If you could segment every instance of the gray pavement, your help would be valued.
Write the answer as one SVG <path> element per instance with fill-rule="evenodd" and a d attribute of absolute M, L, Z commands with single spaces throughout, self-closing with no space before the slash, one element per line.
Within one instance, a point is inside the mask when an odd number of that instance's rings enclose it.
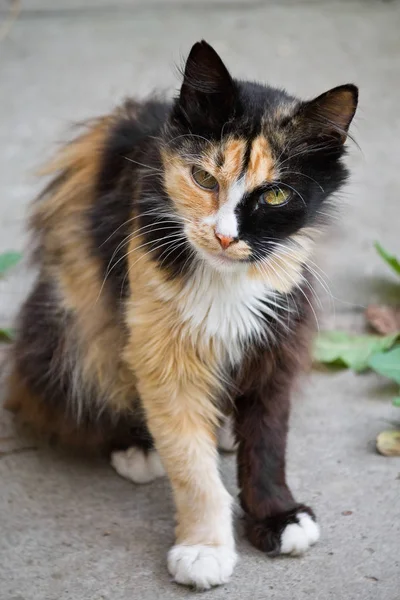
<path fill-rule="evenodd" d="M 396 2 L 308 2 L 182 1 L 28 0 L 8 36 L 0 44 L 0 250 L 25 247 L 24 218 L 27 203 L 41 185 L 32 174 L 68 134 L 68 123 L 105 112 L 128 93 L 142 96 L 155 89 L 176 89 L 178 81 L 173 67 L 201 36 L 216 46 L 236 76 L 266 80 L 308 97 L 350 80 L 360 85 L 360 107 L 353 131 L 361 148 L 349 147 L 353 178 L 340 200 L 340 222 L 321 250 L 320 263 L 328 274 L 335 307 L 323 293 L 324 320 L 329 326 L 358 329 L 363 305 L 380 297 L 393 298 L 395 281 L 371 248 L 375 238 L 383 241 L 388 248 L 399 253 L 400 177 L 398 161 L 400 82 L 400 5 Z M 373 451 L 376 434 L 400 417 L 400 412 L 390 406 L 390 392 L 383 381 L 372 375 L 314 372 L 304 385 L 294 409 L 289 449 L 289 479 L 299 499 L 314 505 L 322 527 L 322 541 L 302 559 L 268 559 L 246 544 L 238 521 L 239 564 L 230 584 L 206 593 L 212 598 L 291 600 L 400 600 L 400 460 L 380 457 Z M 169 582 L 164 556 L 173 539 L 173 511 L 168 484 L 164 481 L 138 488 L 118 477 L 105 462 L 70 457 L 35 446 L 16 436 L 8 414 L 0 414 L 0 600 L 127 600 L 189 597 L 192 593 Z M 0 324 L 10 321 L 31 278 L 22 267 L 8 281 L 0 283 Z M 234 457 L 222 457 L 222 473 L 229 489 L 236 494 Z M 0 22 L 6 18 L 6 2 L 0 4 Z"/>

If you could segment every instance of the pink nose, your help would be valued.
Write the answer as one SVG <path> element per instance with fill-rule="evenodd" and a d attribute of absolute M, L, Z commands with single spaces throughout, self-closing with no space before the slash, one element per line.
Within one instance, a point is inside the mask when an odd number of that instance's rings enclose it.
<path fill-rule="evenodd" d="M 222 248 L 225 250 L 235 241 L 235 238 L 228 236 L 223 235 L 218 233 L 219 232 L 215 232 L 215 235 L 219 242 Z"/>

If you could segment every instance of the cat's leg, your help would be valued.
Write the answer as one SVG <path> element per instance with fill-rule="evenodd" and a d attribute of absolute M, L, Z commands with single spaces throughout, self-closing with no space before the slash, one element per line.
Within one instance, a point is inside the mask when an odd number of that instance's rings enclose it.
<path fill-rule="evenodd" d="M 158 453 L 154 448 L 147 448 L 148 444 L 142 445 L 139 440 L 135 440 L 135 444 L 124 450 L 113 451 L 111 454 L 111 464 L 119 475 L 138 484 L 145 484 L 165 475 L 165 471 Z M 233 431 L 234 425 L 233 420 L 231 416 L 224 416 L 219 425 L 217 434 L 218 448 L 224 452 L 235 452 L 237 449 L 237 442 Z"/>
<path fill-rule="evenodd" d="M 199 392 L 197 386 L 189 385 L 176 390 L 176 393 L 160 401 L 163 394 L 163 389 L 157 391 L 157 401 L 146 393 L 142 395 L 148 413 L 149 425 L 172 485 L 177 511 L 176 543 L 168 554 L 168 567 L 171 574 L 178 583 L 195 586 L 204 589 L 227 582 L 232 573 L 236 558 L 232 524 L 231 506 L 232 500 L 221 481 L 218 469 L 218 457 L 215 427 L 203 413 L 206 404 L 204 400 L 197 405 Z"/>
<path fill-rule="evenodd" d="M 313 511 L 308 507 L 295 501 L 286 482 L 285 469 L 285 457 L 289 410 L 289 398 L 292 376 L 284 361 L 277 360 L 273 369 L 267 377 L 261 377 L 251 385 L 246 393 L 237 400 L 237 432 L 239 444 L 238 453 L 238 472 L 241 504 L 246 514 L 248 537 L 255 546 L 270 555 L 285 554 L 299 555 L 303 553 L 319 539 L 319 530 Z"/>
<path fill-rule="evenodd" d="M 168 348 L 170 355 L 166 359 L 166 352 L 161 353 L 162 361 L 155 353 L 156 342 L 152 339 L 146 352 L 146 344 L 132 344 L 130 358 L 135 353 L 135 370 L 138 382 L 138 388 L 146 414 L 148 426 L 172 486 L 176 507 L 176 541 L 168 555 L 168 568 L 175 581 L 182 584 L 204 589 L 227 582 L 232 572 L 237 559 L 236 555 L 232 523 L 232 498 L 223 485 L 219 473 L 216 429 L 218 424 L 219 413 L 213 402 L 215 378 L 204 362 L 199 362 L 198 352 L 191 347 L 174 349 L 170 342 Z M 161 341 L 172 339 L 163 335 Z M 165 368 L 170 364 L 174 368 Z"/>

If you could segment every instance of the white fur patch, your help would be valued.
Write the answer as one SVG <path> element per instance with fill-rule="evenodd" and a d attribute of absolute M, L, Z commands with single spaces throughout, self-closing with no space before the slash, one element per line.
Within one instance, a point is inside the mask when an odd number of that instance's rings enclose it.
<path fill-rule="evenodd" d="M 205 590 L 217 585 L 225 583 L 229 580 L 237 560 L 237 556 L 234 550 L 229 546 L 217 546 L 195 545 L 190 546 L 180 545 L 173 546 L 168 554 L 168 568 L 170 573 L 176 582 L 185 585 L 194 586 L 198 589 Z"/>
<path fill-rule="evenodd" d="M 183 314 L 183 319 L 189 323 L 193 330 L 194 335 L 200 333 L 206 343 L 213 339 L 221 343 L 228 355 L 231 362 L 235 364 L 241 360 L 243 344 L 247 341 L 262 338 L 266 334 L 262 313 L 265 313 L 285 325 L 277 314 L 277 295 L 265 282 L 248 277 L 245 270 L 221 273 L 202 261 L 193 276 L 187 283 L 182 292 L 182 301 L 178 304 Z M 273 339 L 273 331 L 268 333 Z"/>
<path fill-rule="evenodd" d="M 297 516 L 299 523 L 297 524 L 293 523 L 286 526 L 281 536 L 281 547 L 280 551 L 282 554 L 301 555 L 312 545 L 316 543 L 320 536 L 320 532 L 319 527 L 315 521 L 306 513 L 299 513 Z"/>
<path fill-rule="evenodd" d="M 158 453 L 154 450 L 146 452 L 137 447 L 131 447 L 124 451 L 116 451 L 111 454 L 111 464 L 119 475 L 138 484 L 148 483 L 166 474 Z"/>
<path fill-rule="evenodd" d="M 234 435 L 233 430 L 233 423 L 231 417 L 225 417 L 221 425 L 218 430 L 218 448 L 226 452 L 232 452 L 236 451 L 237 447 L 237 442 Z"/>
<path fill-rule="evenodd" d="M 245 192 L 245 179 L 240 179 L 232 184 L 229 190 L 227 201 L 218 209 L 216 220 L 216 232 L 222 235 L 234 238 L 238 237 L 238 228 L 237 217 L 235 213 L 235 209 L 241 200 Z"/>

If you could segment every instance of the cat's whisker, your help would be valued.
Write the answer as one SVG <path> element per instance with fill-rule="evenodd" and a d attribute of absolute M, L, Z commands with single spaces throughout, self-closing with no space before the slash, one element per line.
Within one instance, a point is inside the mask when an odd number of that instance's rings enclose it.
<path fill-rule="evenodd" d="M 131 158 L 126 156 L 123 156 L 123 158 L 129 162 L 130 162 L 146 169 L 159 173 L 163 173 L 162 169 L 156 168 L 150 165 L 145 165 L 147 164 L 142 163 Z"/>
<path fill-rule="evenodd" d="M 279 185 L 280 184 L 290 189 L 298 196 L 299 196 L 303 203 L 306 208 L 307 206 L 307 205 L 304 198 L 297 189 L 290 185 L 285 182 L 281 181 L 278 180 L 278 181 L 273 182 Z"/>
<path fill-rule="evenodd" d="M 311 309 L 315 319 L 318 330 L 320 329 L 320 327 L 317 315 L 312 304 L 299 283 L 297 283 L 293 277 L 285 270 L 285 275 L 292 281 L 294 285 L 302 294 L 308 303 Z M 281 244 L 275 243 L 275 246 L 281 247 L 281 253 L 285 254 L 285 253 L 289 256 L 293 256 L 289 248 Z M 306 284 L 310 289 L 314 296 L 316 296 L 315 291 L 309 283 L 299 271 L 297 272 L 301 279 L 301 282 Z M 266 260 L 272 269 L 272 263 L 276 264 L 274 254 L 268 256 Z"/>
<path fill-rule="evenodd" d="M 281 169 L 283 165 L 289 161 L 289 160 L 320 151 L 322 151 L 329 148 L 331 146 L 328 144 L 323 145 L 319 144 L 317 144 L 313 146 L 309 146 L 305 149 L 293 154 L 289 154 L 286 159 L 279 164 L 279 169 Z"/>
<path fill-rule="evenodd" d="M 303 177 L 308 179 L 315 183 L 324 194 L 325 192 L 325 191 L 323 187 L 312 177 L 304 173 L 293 171 L 289 171 L 285 169 L 284 170 L 280 172 L 282 173 L 282 172 L 286 175 L 295 175 Z"/>
<path fill-rule="evenodd" d="M 154 215 L 155 217 L 166 216 L 167 216 L 167 213 L 160 213 L 160 211 L 150 210 L 152 211 L 147 211 L 139 214 L 130 218 L 119 225 L 100 245 L 99 248 L 103 247 L 122 227 L 126 226 L 137 219 L 142 218 L 145 216 Z"/>
<path fill-rule="evenodd" d="M 337 222 L 341 222 L 341 221 L 340 217 L 339 217 L 332 212 L 330 213 L 324 211 L 318 210 L 316 210 L 315 214 L 320 215 L 322 215 L 328 218 L 329 222 L 330 221 L 336 220 Z"/>
<path fill-rule="evenodd" d="M 293 258 L 293 253 L 294 249 L 284 245 L 276 242 L 273 246 L 279 248 L 280 255 L 285 255 Z M 311 284 L 307 279 L 302 276 L 302 280 L 305 285 L 307 285 L 315 298 L 319 306 L 322 310 L 322 304 L 320 299 L 318 295 L 315 291 Z M 302 263 L 302 267 L 306 267 L 306 262 Z M 328 295 L 330 290 L 327 290 Z"/>
<path fill-rule="evenodd" d="M 99 293 L 97 297 L 96 302 L 97 303 L 101 295 L 105 285 L 106 281 L 114 269 L 121 261 L 125 259 L 133 252 L 137 251 L 143 247 L 155 242 L 152 240 L 130 250 L 118 259 L 106 273 L 103 279 L 102 285 L 101 285 Z M 175 234 L 170 236 L 169 240 L 173 239 L 176 237 L 182 237 L 182 234 Z M 158 249 L 157 245 L 156 247 L 151 249 L 147 254 L 149 254 L 154 251 Z M 124 276 L 123 285 L 126 280 L 126 276 Z M 166 243 L 170 243 L 168 240 Z"/>
<path fill-rule="evenodd" d="M 127 273 L 126 273 L 121 286 L 123 288 L 125 282 L 128 277 L 130 272 L 135 265 L 141 260 L 146 257 L 150 255 L 154 252 L 158 250 L 166 245 L 171 243 L 171 240 L 169 240 L 164 243 L 157 246 L 156 246 L 143 254 L 128 268 Z M 150 243 L 154 243 L 152 242 L 148 242 L 145 244 L 143 244 L 137 248 L 128 252 L 126 256 L 132 253 L 133 252 L 135 252 L 141 248 L 148 245 Z M 181 241 L 186 243 L 186 238 Z M 180 239 L 178 238 L 177 242 Z"/>
<path fill-rule="evenodd" d="M 166 229 L 176 229 L 177 225 L 169 221 L 165 221 L 162 227 L 153 228 L 155 224 L 160 224 L 163 222 L 152 223 L 142 227 L 138 230 L 135 230 L 131 233 L 126 236 L 118 245 L 115 249 L 108 264 L 106 271 L 105 277 L 107 278 L 110 272 L 109 269 L 115 256 L 121 248 L 143 234 L 144 230 L 153 227 L 150 231 L 152 232 L 157 231 L 163 231 Z M 170 227 L 166 226 L 170 223 Z M 119 260 L 118 262 L 114 264 L 118 264 Z"/>
<path fill-rule="evenodd" d="M 166 255 L 163 259 L 160 264 L 160 268 L 162 268 L 164 263 L 171 254 L 179 247 L 183 244 L 185 246 L 178 256 L 174 259 L 176 260 L 181 256 L 188 246 L 188 244 L 187 240 L 184 240 L 178 244 L 170 249 Z M 159 257 L 161 259 L 165 252 L 164 250 Z"/>
<path fill-rule="evenodd" d="M 170 145 L 174 142 L 181 138 L 198 138 L 206 142 L 207 143 L 211 143 L 209 142 L 211 141 L 203 136 L 196 134 L 190 133 L 188 134 L 182 134 L 171 139 L 172 140 L 167 140 L 167 142 L 165 142 L 167 146 Z"/>
<path fill-rule="evenodd" d="M 274 274 L 281 283 L 285 283 L 282 278 L 277 269 L 264 257 L 260 254 L 257 255 L 260 261 L 257 265 L 267 277 L 269 280 L 269 276 L 266 268 L 271 268 Z M 285 311 L 288 315 L 288 325 L 289 325 L 291 309 L 287 306 L 285 307 L 281 305 L 276 304 L 280 309 Z M 292 291 L 286 292 L 290 297 L 296 310 L 298 317 L 299 313 L 297 305 Z"/>

